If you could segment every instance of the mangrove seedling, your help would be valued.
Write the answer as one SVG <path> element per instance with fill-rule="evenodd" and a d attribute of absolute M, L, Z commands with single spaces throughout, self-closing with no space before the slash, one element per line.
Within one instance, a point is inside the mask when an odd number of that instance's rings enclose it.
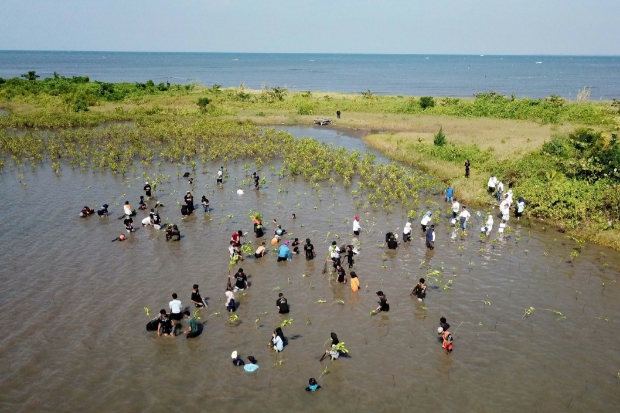
<path fill-rule="evenodd" d="M 287 319 L 282 322 L 282 323 L 278 326 L 282 328 L 283 327 L 290 326 L 288 325 L 292 324 L 293 320 L 292 317 L 291 319 Z"/>
<path fill-rule="evenodd" d="M 524 316 L 523 314 L 522 320 L 529 316 L 534 310 L 534 308 L 532 307 L 527 308 L 529 309 L 525 309 Z"/>

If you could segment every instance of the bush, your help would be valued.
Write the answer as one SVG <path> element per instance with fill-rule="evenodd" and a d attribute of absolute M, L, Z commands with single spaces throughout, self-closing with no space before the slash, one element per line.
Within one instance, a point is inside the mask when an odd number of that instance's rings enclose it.
<path fill-rule="evenodd" d="M 431 108 L 435 106 L 435 101 L 433 97 L 427 96 L 423 96 L 425 97 L 421 97 L 419 103 L 421 108 L 424 110 L 428 108 Z"/>
<path fill-rule="evenodd" d="M 313 113 L 312 107 L 311 106 L 306 104 L 301 104 L 303 105 L 298 106 L 297 114 L 300 115 L 312 115 Z"/>
<path fill-rule="evenodd" d="M 441 126 L 440 129 L 436 135 L 434 136 L 434 140 L 433 142 L 435 146 L 443 146 L 447 144 L 447 140 L 442 128 Z"/>
<path fill-rule="evenodd" d="M 80 98 L 75 101 L 72 106 L 72 111 L 77 113 L 78 112 L 84 112 L 88 111 L 88 106 L 85 100 Z"/>
<path fill-rule="evenodd" d="M 210 99 L 206 97 L 203 97 L 198 99 L 197 104 L 201 110 L 205 111 L 207 107 L 211 101 Z"/>

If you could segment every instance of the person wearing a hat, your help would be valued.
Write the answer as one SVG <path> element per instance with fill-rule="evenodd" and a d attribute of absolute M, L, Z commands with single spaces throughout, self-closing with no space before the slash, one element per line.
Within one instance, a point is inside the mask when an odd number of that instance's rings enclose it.
<path fill-rule="evenodd" d="M 359 236 L 360 234 L 361 228 L 360 223 L 360 219 L 359 215 L 355 215 L 353 223 L 353 232 L 355 236 Z"/>
<path fill-rule="evenodd" d="M 380 300 L 379 302 L 379 306 L 375 309 L 375 313 L 381 311 L 388 312 L 390 307 L 386 297 L 383 291 L 379 291 L 376 293 Z"/>
<path fill-rule="evenodd" d="M 277 260 L 278 262 L 282 261 L 291 260 L 292 256 L 289 247 L 289 241 L 285 241 L 285 243 L 278 248 L 278 256 Z"/>
<path fill-rule="evenodd" d="M 187 206 L 188 215 L 192 213 L 194 209 L 194 200 L 193 196 L 190 191 L 187 191 L 185 196 L 184 199 L 185 203 Z"/>
<path fill-rule="evenodd" d="M 422 219 L 421 220 L 421 228 L 422 232 L 426 232 L 427 231 L 427 227 L 430 223 L 432 219 L 432 212 L 430 211 L 426 211 L 426 212 Z"/>
<path fill-rule="evenodd" d="M 252 372 L 256 371 L 259 367 L 257 363 L 257 360 L 252 356 L 248 356 L 248 361 L 250 362 L 244 365 L 244 370 L 247 372 Z"/>
<path fill-rule="evenodd" d="M 412 232 L 411 223 L 409 222 L 407 222 L 403 230 L 403 242 L 407 242 L 410 241 Z"/>
<path fill-rule="evenodd" d="M 100 217 L 105 216 L 107 217 L 108 215 L 108 209 L 109 205 L 107 204 L 103 204 L 102 207 L 97 210 L 97 213 Z"/>
<path fill-rule="evenodd" d="M 145 192 L 145 196 L 146 194 L 147 199 L 151 197 L 151 190 L 152 190 L 151 186 L 148 181 L 146 181 L 144 186 L 143 189 Z"/>
<path fill-rule="evenodd" d="M 238 357 L 238 353 L 237 351 L 233 351 L 231 355 L 232 361 L 232 363 L 236 366 L 243 366 L 245 365 L 244 361 L 240 358 Z"/>

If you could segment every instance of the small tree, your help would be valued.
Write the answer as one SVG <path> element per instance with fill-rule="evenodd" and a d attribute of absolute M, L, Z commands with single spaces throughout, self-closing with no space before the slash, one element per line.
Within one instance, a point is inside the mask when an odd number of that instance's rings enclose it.
<path fill-rule="evenodd" d="M 41 77 L 35 73 L 37 72 L 35 71 L 30 71 L 26 74 L 22 74 L 21 77 L 30 81 L 34 81 L 38 78 Z"/>
<path fill-rule="evenodd" d="M 437 146 L 443 146 L 447 144 L 447 140 L 442 128 L 441 126 L 440 129 L 436 135 L 434 137 L 434 145 Z"/>
<path fill-rule="evenodd" d="M 197 104 L 201 110 L 205 111 L 208 105 L 209 105 L 211 101 L 210 99 L 206 97 L 203 97 L 198 99 Z"/>
<path fill-rule="evenodd" d="M 435 102 L 433 97 L 427 96 L 423 96 L 425 97 L 421 97 L 419 103 L 421 107 L 423 110 L 430 107 L 434 107 L 435 106 Z"/>

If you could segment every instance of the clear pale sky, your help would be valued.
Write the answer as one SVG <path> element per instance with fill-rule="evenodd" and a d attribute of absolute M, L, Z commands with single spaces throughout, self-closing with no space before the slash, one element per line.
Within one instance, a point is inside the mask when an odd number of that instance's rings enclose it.
<path fill-rule="evenodd" d="M 62 50 L 216 52 L 371 53 L 440 54 L 529 54 L 620 55 L 620 0 L 304 0 L 0 0 L 0 50 Z"/>

